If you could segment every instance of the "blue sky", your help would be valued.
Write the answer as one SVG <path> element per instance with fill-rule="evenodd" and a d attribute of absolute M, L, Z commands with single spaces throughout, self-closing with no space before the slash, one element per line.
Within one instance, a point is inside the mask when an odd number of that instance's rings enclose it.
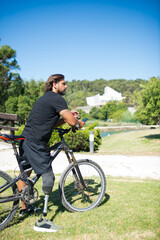
<path fill-rule="evenodd" d="M 154 0 L 80 0 L 26 0 L 22 1 L 16 0 L 0 0 L 1 11 L 0 18 L 0 36 L 1 40 L 0 45 L 9 45 L 16 50 L 18 62 L 21 68 L 20 75 L 25 80 L 29 80 L 32 78 L 36 80 L 42 79 L 47 80 L 48 76 L 55 73 L 63 73 L 68 81 L 74 80 L 93 80 L 103 78 L 107 80 L 121 78 L 128 79 L 135 79 L 140 78 L 148 80 L 152 76 L 160 76 L 160 0 Z"/>

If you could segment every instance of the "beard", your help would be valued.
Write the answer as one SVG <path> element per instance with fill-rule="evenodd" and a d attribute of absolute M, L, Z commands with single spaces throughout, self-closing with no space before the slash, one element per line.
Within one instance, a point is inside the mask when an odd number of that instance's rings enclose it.
<path fill-rule="evenodd" d="M 65 95 L 65 91 L 67 90 L 59 91 L 61 90 L 58 90 L 58 94 L 63 95 L 61 96 Z"/>

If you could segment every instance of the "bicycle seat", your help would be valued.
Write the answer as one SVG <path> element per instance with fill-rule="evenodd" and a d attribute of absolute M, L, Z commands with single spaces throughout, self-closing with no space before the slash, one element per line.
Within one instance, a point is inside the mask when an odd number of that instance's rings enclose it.
<path fill-rule="evenodd" d="M 1 139 L 6 142 L 9 141 L 14 141 L 25 140 L 25 137 L 24 137 L 20 135 L 14 135 L 0 134 L 0 139 Z"/>

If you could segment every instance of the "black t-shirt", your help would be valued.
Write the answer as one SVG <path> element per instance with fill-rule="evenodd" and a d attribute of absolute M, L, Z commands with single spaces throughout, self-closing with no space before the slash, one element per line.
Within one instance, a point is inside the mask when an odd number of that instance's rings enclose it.
<path fill-rule="evenodd" d="M 59 112 L 60 111 L 68 108 L 67 104 L 63 97 L 59 94 L 49 91 L 50 92 L 46 92 L 42 97 L 41 96 L 35 104 L 31 112 L 27 121 L 27 123 L 24 130 L 22 134 L 24 136 L 29 140 L 30 139 L 40 141 L 46 143 L 48 142 L 50 138 L 55 124 L 60 117 Z"/>

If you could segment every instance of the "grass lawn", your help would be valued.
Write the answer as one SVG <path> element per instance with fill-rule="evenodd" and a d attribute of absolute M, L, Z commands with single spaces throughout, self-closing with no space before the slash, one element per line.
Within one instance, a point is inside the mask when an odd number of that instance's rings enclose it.
<path fill-rule="evenodd" d="M 81 213 L 71 213 L 64 209 L 60 201 L 57 187 L 59 176 L 56 176 L 56 182 L 52 193 L 50 197 L 49 206 L 48 218 L 63 227 L 58 233 L 38 233 L 32 230 L 37 217 L 33 215 L 26 217 L 18 217 L 18 212 L 14 220 L 10 223 L 9 227 L 0 232 L 0 240 L 7 239 L 17 240 L 21 239 L 46 240 L 54 239 L 59 240 L 105 240 L 156 240 L 160 239 L 158 231 L 160 227 L 159 217 L 160 209 L 159 198 L 160 200 L 160 181 L 156 180 L 144 180 L 128 178 L 119 178 L 107 177 L 107 189 L 105 197 L 99 207 L 87 212 Z M 36 206 L 43 206 L 43 195 L 41 189 L 41 179 L 36 186 L 40 193 L 40 196 Z"/>
<path fill-rule="evenodd" d="M 98 153 L 111 154 L 133 155 L 155 155 L 160 156 L 160 128 L 158 129 L 140 130 L 127 132 L 119 133 L 109 136 L 103 138 L 102 140 L 102 144 L 99 149 Z"/>

